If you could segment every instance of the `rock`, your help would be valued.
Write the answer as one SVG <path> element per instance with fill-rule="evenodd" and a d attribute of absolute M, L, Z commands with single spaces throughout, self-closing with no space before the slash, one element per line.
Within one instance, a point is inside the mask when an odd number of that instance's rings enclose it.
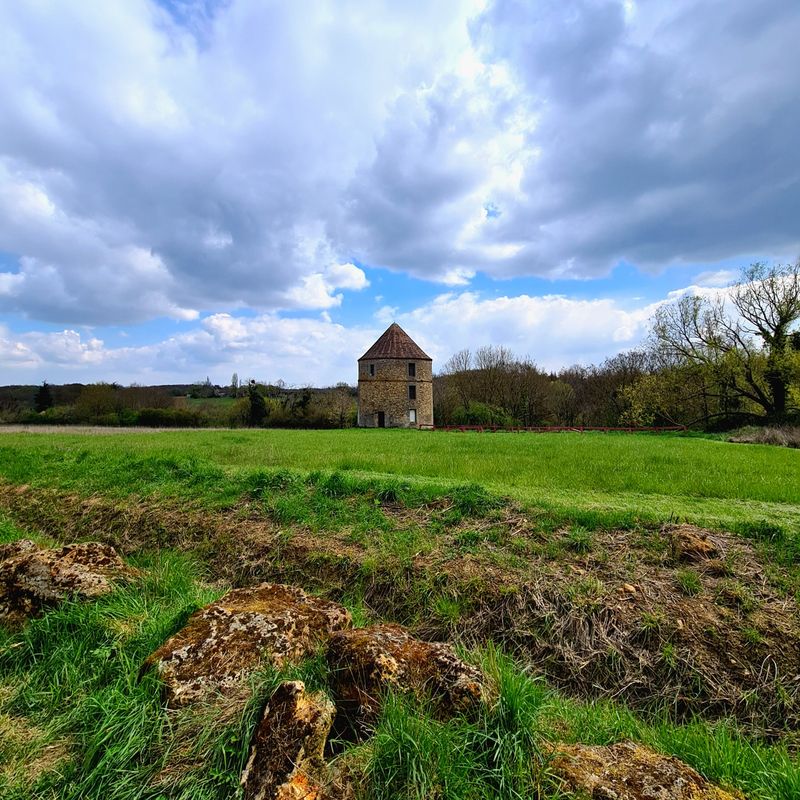
<path fill-rule="evenodd" d="M 560 745 L 550 767 L 551 771 L 563 780 L 563 788 L 589 800 L 742 800 L 741 794 L 728 792 L 709 782 L 688 765 L 676 758 L 660 754 L 633 742 L 623 742 L 610 746 Z"/>
<path fill-rule="evenodd" d="M 0 621 L 12 626 L 21 624 L 26 619 L 70 597 L 81 599 L 95 598 L 109 593 L 116 582 L 132 579 L 138 575 L 138 571 L 126 565 L 111 546 L 93 542 L 74 544 L 52 549 L 41 549 L 28 540 L 23 540 L 4 547 L 3 554 L 12 554 L 0 563 Z"/>
<path fill-rule="evenodd" d="M 39 547 L 32 541 L 28 539 L 21 539 L 16 541 L 7 543 L 0 545 L 0 562 L 1 562 L 13 557 L 34 551 L 39 550 Z"/>
<path fill-rule="evenodd" d="M 719 547 L 709 537 L 706 531 L 691 525 L 682 525 L 668 529 L 673 558 L 678 561 L 687 562 L 698 562 L 718 558 L 720 554 Z"/>
<path fill-rule="evenodd" d="M 165 684 L 167 704 L 172 707 L 183 706 L 211 692 L 230 692 L 258 667 L 267 662 L 279 667 L 285 663 L 298 661 L 309 655 L 334 632 L 351 626 L 350 612 L 338 604 L 308 595 L 297 587 L 265 583 L 257 586 L 232 590 L 219 600 L 194 613 L 183 629 L 169 639 L 144 662 L 143 671 L 154 667 Z"/>
<path fill-rule="evenodd" d="M 309 694 L 302 681 L 290 681 L 282 683 L 271 697 L 255 730 L 251 741 L 250 754 L 241 778 L 244 800 L 322 800 L 325 767 L 324 750 L 335 712 L 334 706 L 323 693 Z"/>
<path fill-rule="evenodd" d="M 475 709 L 483 699 L 484 691 L 481 672 L 458 657 L 450 645 L 442 643 L 428 643 L 412 637 L 405 628 L 393 623 L 340 632 L 334 635 L 329 642 L 327 658 L 331 673 L 331 683 L 339 710 L 361 726 L 373 722 L 378 713 L 382 694 L 387 690 L 410 693 L 421 699 L 430 696 L 436 705 L 434 709 L 441 718 Z"/>

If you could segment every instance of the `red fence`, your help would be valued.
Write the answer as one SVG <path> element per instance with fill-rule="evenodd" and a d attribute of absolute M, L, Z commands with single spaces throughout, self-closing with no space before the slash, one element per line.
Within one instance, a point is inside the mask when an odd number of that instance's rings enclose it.
<path fill-rule="evenodd" d="M 451 425 L 449 426 L 440 426 L 432 429 L 453 432 L 465 432 L 469 431 L 484 432 L 535 432 L 539 433 L 560 432 L 620 432 L 633 433 L 646 432 L 657 433 L 683 431 L 688 429 L 684 426 L 631 427 L 570 426 L 507 427 L 484 425 Z"/>

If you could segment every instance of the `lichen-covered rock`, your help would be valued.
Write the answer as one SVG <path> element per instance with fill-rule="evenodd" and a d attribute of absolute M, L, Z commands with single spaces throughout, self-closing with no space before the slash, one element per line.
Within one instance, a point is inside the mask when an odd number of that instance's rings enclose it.
<path fill-rule="evenodd" d="M 357 723 L 364 724 L 372 721 L 379 710 L 382 695 L 388 690 L 412 694 L 420 698 L 429 697 L 434 701 L 434 709 L 441 718 L 476 708 L 485 696 L 481 672 L 458 657 L 450 645 L 442 643 L 429 643 L 415 638 L 403 627 L 393 623 L 340 632 L 333 636 L 328 645 L 327 658 L 331 673 L 331 683 L 339 709 Z"/>
<path fill-rule="evenodd" d="M 742 800 L 741 794 L 728 792 L 709 782 L 693 769 L 679 759 L 663 755 L 631 742 L 623 742 L 611 746 L 559 745 L 557 757 L 551 762 L 551 771 L 562 780 L 564 789 L 591 800 Z"/>
<path fill-rule="evenodd" d="M 248 761 L 241 777 L 244 800 L 318 800 L 322 799 L 325 767 L 324 749 L 332 725 L 335 709 L 324 693 L 308 694 L 302 681 L 288 681 L 280 685 L 271 697 L 253 734 Z"/>
<path fill-rule="evenodd" d="M 15 541 L 6 543 L 0 545 L 0 562 L 16 556 L 35 551 L 40 549 L 34 542 L 28 539 L 20 539 Z"/>
<path fill-rule="evenodd" d="M 338 604 L 308 595 L 298 587 L 265 583 L 257 586 L 232 590 L 219 600 L 193 613 L 183 629 L 169 639 L 145 661 L 143 669 L 155 668 L 164 683 L 167 702 L 170 707 L 184 706 L 211 692 L 225 693 L 239 686 L 246 676 L 266 662 L 279 667 L 285 663 L 298 661 L 310 654 L 334 632 L 351 626 L 350 612 Z"/>
<path fill-rule="evenodd" d="M 677 561 L 688 562 L 699 562 L 719 558 L 720 550 L 716 543 L 712 541 L 707 532 L 700 528 L 688 524 L 677 526 L 672 526 L 665 528 L 668 533 L 673 556 Z"/>
<path fill-rule="evenodd" d="M 26 619 L 39 613 L 45 608 L 56 605 L 67 598 L 86 599 L 96 598 L 110 592 L 116 582 L 128 580 L 138 575 L 138 571 L 126 565 L 111 546 L 95 542 L 72 544 L 59 548 L 41 549 L 28 540 L 21 540 L 5 550 L 3 554 L 9 554 L 0 564 L 0 621 L 11 626 L 21 624 Z"/>

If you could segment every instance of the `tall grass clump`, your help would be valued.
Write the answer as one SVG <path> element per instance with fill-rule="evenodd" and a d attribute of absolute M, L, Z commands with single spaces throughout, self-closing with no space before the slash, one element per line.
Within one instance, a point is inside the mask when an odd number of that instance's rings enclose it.
<path fill-rule="evenodd" d="M 197 568 L 186 557 L 164 552 L 156 558 L 139 560 L 145 569 L 141 580 L 93 603 L 66 602 L 37 619 L 30 620 L 21 632 L 0 634 L 0 684 L 6 687 L 0 708 L 21 729 L 30 726 L 42 731 L 41 748 L 61 742 L 69 756 L 55 769 L 27 775 L 23 784 L 2 786 L 4 797 L 115 798 L 125 799 L 149 796 L 145 788 L 164 779 L 172 784 L 169 797 L 218 799 L 235 790 L 244 744 L 236 724 L 219 726 L 219 720 L 172 720 L 163 712 L 159 684 L 152 675 L 138 676 L 143 659 L 183 624 L 189 612 L 220 595 L 199 582 Z M 206 741 L 203 757 L 212 769 L 194 770 L 187 738 L 176 735 L 183 728 L 192 727 L 191 742 Z M 12 751 L 5 754 L 8 760 L 29 759 L 30 752 Z M 231 758 L 231 747 L 237 748 L 235 758 Z"/>
<path fill-rule="evenodd" d="M 430 716 L 430 705 L 394 695 L 387 696 L 373 739 L 367 746 L 368 757 L 366 770 L 371 796 L 381 800 L 422 800 L 431 796 L 448 800 L 463 800 L 475 798 L 518 800 L 535 796 L 541 787 L 545 774 L 546 759 L 541 750 L 536 721 L 543 701 L 547 694 L 543 686 L 518 670 L 511 659 L 491 647 L 477 656 L 488 676 L 494 700 L 475 717 L 460 717 L 444 722 Z"/>

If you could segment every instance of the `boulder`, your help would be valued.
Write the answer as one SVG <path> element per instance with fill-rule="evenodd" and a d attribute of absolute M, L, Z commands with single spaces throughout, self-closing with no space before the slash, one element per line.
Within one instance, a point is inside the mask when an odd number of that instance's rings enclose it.
<path fill-rule="evenodd" d="M 309 655 L 334 632 L 351 626 L 350 613 L 340 605 L 307 594 L 299 588 L 280 584 L 264 583 L 258 586 L 232 590 L 219 600 L 193 613 L 185 626 L 146 659 L 142 670 L 155 669 L 164 683 L 167 703 L 172 708 L 183 706 L 213 692 L 230 693 L 250 674 L 266 662 L 278 667 L 286 663 L 296 662 Z"/>
<path fill-rule="evenodd" d="M 28 539 L 22 539 L 0 545 L 0 563 L 16 556 L 35 551 L 40 549 L 34 542 Z"/>
<path fill-rule="evenodd" d="M 252 737 L 249 757 L 241 778 L 244 800 L 321 800 L 324 793 L 323 785 L 325 769 L 324 750 L 335 712 L 334 706 L 323 693 L 309 694 L 302 681 L 288 681 L 280 685 L 270 699 Z"/>
<path fill-rule="evenodd" d="M 95 542 L 72 544 L 59 548 L 41 549 L 28 540 L 22 540 L 11 545 L 5 545 L 2 554 L 7 556 L 0 564 L 0 621 L 13 626 L 68 598 L 85 599 L 97 598 L 110 592 L 116 582 L 133 579 L 139 572 L 125 564 L 111 546 Z"/>
<path fill-rule="evenodd" d="M 685 562 L 699 562 L 717 558 L 721 555 L 718 545 L 711 539 L 706 531 L 691 525 L 682 525 L 675 527 L 667 528 L 674 560 Z"/>
<path fill-rule="evenodd" d="M 560 745 L 550 767 L 551 771 L 562 780 L 564 789 L 588 800 L 743 800 L 741 795 L 728 792 L 709 782 L 693 769 L 679 759 L 661 754 L 633 742 L 623 742 L 610 746 Z"/>
<path fill-rule="evenodd" d="M 332 637 L 328 646 L 327 658 L 331 673 L 331 684 L 339 710 L 360 726 L 373 722 L 379 710 L 382 695 L 388 690 L 411 694 L 421 699 L 429 697 L 434 701 L 434 710 L 442 719 L 477 708 L 485 695 L 481 672 L 458 657 L 450 644 L 430 643 L 415 638 L 402 626 L 392 623 L 339 632 Z"/>

